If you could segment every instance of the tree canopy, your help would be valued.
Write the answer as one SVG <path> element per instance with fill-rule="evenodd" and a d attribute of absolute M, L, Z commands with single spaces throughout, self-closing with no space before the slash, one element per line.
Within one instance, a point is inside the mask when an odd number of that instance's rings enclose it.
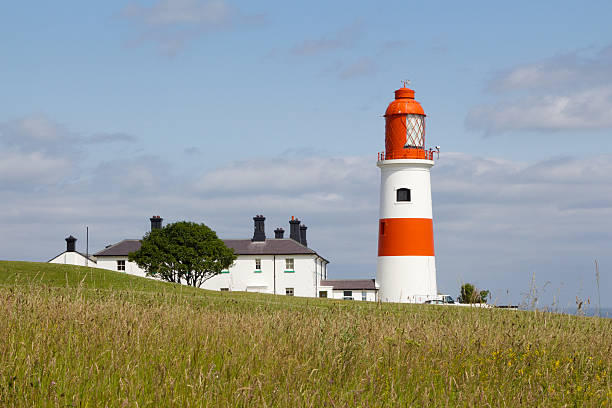
<path fill-rule="evenodd" d="M 135 262 L 150 276 L 177 283 L 185 283 L 191 286 L 199 287 L 208 279 L 229 268 L 237 258 L 232 249 L 228 248 L 212 229 L 203 224 L 183 221 L 171 224 L 159 229 L 153 229 L 144 236 L 139 250 L 129 254 L 128 260 Z"/>
<path fill-rule="evenodd" d="M 486 303 L 489 296 L 489 290 L 479 290 L 473 285 L 469 283 L 466 283 L 461 286 L 460 296 L 457 299 L 459 303 L 467 304 L 476 303 Z"/>

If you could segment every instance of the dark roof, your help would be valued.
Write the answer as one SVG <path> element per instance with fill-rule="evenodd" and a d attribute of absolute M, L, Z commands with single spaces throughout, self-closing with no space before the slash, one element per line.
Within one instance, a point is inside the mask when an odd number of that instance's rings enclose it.
<path fill-rule="evenodd" d="M 315 251 L 299 243 L 292 239 L 266 239 L 265 241 L 253 242 L 249 239 L 229 239 L 223 241 L 225 245 L 234 250 L 235 254 L 240 255 L 288 255 L 311 254 L 319 256 Z M 105 256 L 126 256 L 130 253 L 140 249 L 141 245 L 140 240 L 132 239 L 126 239 L 94 254 L 96 257 Z"/>
<path fill-rule="evenodd" d="M 141 246 L 140 240 L 136 239 L 125 239 L 116 244 L 109 246 L 93 255 L 97 257 L 104 256 L 126 256 L 130 253 L 138 250 Z"/>
<path fill-rule="evenodd" d="M 89 254 L 89 256 L 86 256 L 86 255 L 82 253 L 77 251 L 77 253 L 78 253 L 85 258 L 89 258 L 90 261 L 96 262 L 95 256 L 93 254 Z"/>
<path fill-rule="evenodd" d="M 332 286 L 334 290 L 377 290 L 375 279 L 352 279 L 348 280 L 321 280 L 320 285 L 323 286 Z"/>
<path fill-rule="evenodd" d="M 292 239 L 267 239 L 263 241 L 254 242 L 249 239 L 225 239 L 224 242 L 226 246 L 233 249 L 236 254 L 244 255 L 285 254 L 316 254 L 316 252 L 299 243 Z"/>

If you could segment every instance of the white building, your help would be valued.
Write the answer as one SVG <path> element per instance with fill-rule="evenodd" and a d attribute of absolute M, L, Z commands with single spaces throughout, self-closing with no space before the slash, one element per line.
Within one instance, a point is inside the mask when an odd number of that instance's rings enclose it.
<path fill-rule="evenodd" d="M 340 299 L 377 301 L 377 288 L 373 280 L 327 280 L 327 266 L 329 261 L 307 246 L 306 227 L 297 219 L 292 218 L 289 222 L 290 226 L 290 238 L 284 238 L 284 229 L 276 228 L 274 238 L 265 238 L 265 217 L 259 215 L 254 218 L 254 233 L 251 239 L 224 239 L 225 245 L 234 250 L 237 258 L 230 268 L 204 282 L 202 288 L 211 290 L 228 291 L 241 291 L 307 297 L 320 297 Z M 146 277 L 146 273 L 135 263 L 128 260 L 129 254 L 141 248 L 141 242 L 137 239 L 125 239 L 115 244 L 111 245 L 94 254 L 89 266 L 122 272 L 133 275 Z M 59 255 L 50 262 L 58 262 L 85 265 L 84 261 L 71 257 L 74 252 L 74 239 L 71 250 Z M 163 219 L 157 215 L 150 219 L 152 229 L 161 228 Z"/>
<path fill-rule="evenodd" d="M 141 242 L 137 239 L 125 239 L 115 244 L 109 245 L 104 249 L 94 254 L 96 258 L 98 268 L 118 271 L 128 273 L 128 274 L 146 277 L 145 271 L 138 267 L 136 263 L 128 261 L 128 257 L 129 253 L 136 251 L 141 248 Z"/>
<path fill-rule="evenodd" d="M 335 299 L 366 301 L 377 301 L 379 288 L 375 280 L 376 279 L 356 279 L 354 280 L 325 280 L 321 281 L 321 286 L 319 292 L 319 297 L 327 297 Z"/>
<path fill-rule="evenodd" d="M 96 266 L 96 262 L 95 257 L 91 256 L 87 257 L 86 255 L 76 251 L 76 243 L 77 239 L 71 235 L 65 239 L 67 243 L 67 249 L 63 252 L 48 261 L 48 263 L 52 263 L 67 264 L 83 266 Z"/>

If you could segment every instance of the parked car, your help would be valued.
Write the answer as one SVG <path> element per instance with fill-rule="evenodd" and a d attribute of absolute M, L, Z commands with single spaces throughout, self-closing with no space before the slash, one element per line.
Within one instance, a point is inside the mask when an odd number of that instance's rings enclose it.
<path fill-rule="evenodd" d="M 453 305 L 458 303 L 449 295 L 439 295 L 438 299 L 433 299 L 425 301 L 424 303 L 428 304 L 449 305 Z"/>

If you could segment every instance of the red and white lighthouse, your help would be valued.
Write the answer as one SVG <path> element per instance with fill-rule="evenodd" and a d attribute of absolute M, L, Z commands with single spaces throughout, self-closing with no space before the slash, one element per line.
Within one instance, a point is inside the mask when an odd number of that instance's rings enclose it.
<path fill-rule="evenodd" d="M 437 292 L 433 230 L 430 170 L 434 163 L 432 149 L 425 150 L 425 114 L 419 102 L 414 99 L 414 92 L 405 85 L 401 88 L 395 91 L 395 100 L 390 103 L 386 111 L 385 150 L 379 154 L 377 165 L 381 170 L 380 209 L 379 216 L 378 255 L 376 279 L 379 286 L 379 296 L 382 301 L 397 302 L 423 302 L 436 296 Z"/>

